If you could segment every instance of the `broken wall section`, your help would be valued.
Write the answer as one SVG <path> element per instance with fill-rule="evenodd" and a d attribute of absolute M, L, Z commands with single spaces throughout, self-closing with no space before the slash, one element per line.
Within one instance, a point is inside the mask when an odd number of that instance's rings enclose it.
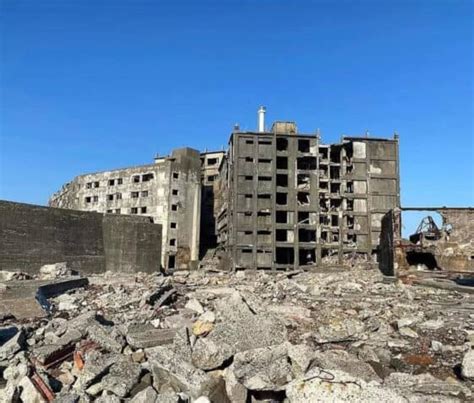
<path fill-rule="evenodd" d="M 443 271 L 449 274 L 474 274 L 474 208 L 444 208 L 405 208 L 392 210 L 385 215 L 382 221 L 382 231 L 379 252 L 380 269 L 386 275 L 403 276 L 414 270 L 419 270 Z M 402 211 L 431 211 L 439 213 L 443 219 L 442 227 L 427 231 L 420 226 L 419 231 L 408 239 L 403 239 L 401 235 L 402 221 Z"/>
<path fill-rule="evenodd" d="M 42 265 L 65 261 L 73 269 L 83 273 L 99 273 L 108 270 L 120 272 L 154 272 L 160 270 L 162 225 L 151 223 L 149 218 L 95 213 L 52 208 L 4 201 L 0 201 L 0 270 L 19 271 L 35 274 Z"/>

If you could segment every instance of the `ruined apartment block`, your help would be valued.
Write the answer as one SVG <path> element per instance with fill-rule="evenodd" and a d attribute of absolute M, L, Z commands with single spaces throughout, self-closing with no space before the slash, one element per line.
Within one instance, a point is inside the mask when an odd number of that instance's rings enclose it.
<path fill-rule="evenodd" d="M 49 205 L 55 207 L 114 214 L 124 214 L 148 216 L 156 223 L 161 224 L 163 229 L 162 240 L 162 259 L 161 263 L 164 268 L 189 268 L 196 264 L 199 258 L 199 238 L 201 210 L 201 161 L 199 152 L 189 148 L 175 149 L 170 156 L 158 158 L 151 164 L 78 176 L 50 198 Z"/>
<path fill-rule="evenodd" d="M 216 221 L 218 240 L 228 253 L 234 269 L 287 269 L 343 262 L 344 258 L 359 255 L 367 257 L 375 252 L 379 242 L 382 216 L 399 205 L 399 180 L 398 137 L 387 139 L 363 137 L 343 137 L 341 143 L 330 145 L 322 144 L 318 135 L 298 134 L 296 124 L 292 122 L 275 122 L 270 131 L 265 131 L 262 124 L 257 132 L 242 132 L 237 128 L 231 135 L 229 143 L 228 162 L 221 164 L 219 179 L 214 186 Z"/>

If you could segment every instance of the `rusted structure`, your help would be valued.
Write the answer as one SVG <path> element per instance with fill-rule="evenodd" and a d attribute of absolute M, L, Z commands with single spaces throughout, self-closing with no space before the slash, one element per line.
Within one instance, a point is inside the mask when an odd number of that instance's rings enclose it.
<path fill-rule="evenodd" d="M 431 208 L 404 208 L 391 210 L 383 217 L 381 240 L 379 250 L 379 262 L 381 271 L 385 274 L 391 276 L 403 277 L 412 272 L 428 271 L 439 272 L 445 272 L 449 275 L 468 276 L 474 275 L 474 208 L 470 207 L 464 208 L 451 208 L 445 207 Z M 429 216 L 424 219 L 416 232 L 407 239 L 403 239 L 401 234 L 402 222 L 401 213 L 405 211 L 419 211 L 436 212 L 440 214 L 443 221 L 440 229 Z"/>

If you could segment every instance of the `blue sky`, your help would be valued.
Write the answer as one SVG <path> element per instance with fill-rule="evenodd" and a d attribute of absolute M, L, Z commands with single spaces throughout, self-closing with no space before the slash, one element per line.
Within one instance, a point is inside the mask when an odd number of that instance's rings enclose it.
<path fill-rule="evenodd" d="M 168 153 L 172 148 L 187 145 L 204 150 L 225 147 L 234 122 L 248 129 L 256 127 L 256 111 L 260 103 L 268 107 L 268 120 L 295 120 L 301 132 L 311 133 L 320 128 L 324 142 L 337 142 L 343 134 L 358 135 L 368 130 L 374 136 L 392 136 L 395 129 L 400 135 L 402 205 L 474 205 L 473 64 L 473 4 L 470 0 L 388 1 L 222 1 L 151 1 L 113 0 L 38 1 L 2 0 L 1 5 L 1 33 L 0 198 L 45 205 L 50 194 L 77 174 L 151 162 L 155 153 Z"/>

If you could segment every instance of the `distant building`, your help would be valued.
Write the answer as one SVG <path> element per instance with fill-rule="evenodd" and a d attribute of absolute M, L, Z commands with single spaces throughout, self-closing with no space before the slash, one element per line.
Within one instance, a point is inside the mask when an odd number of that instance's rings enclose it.
<path fill-rule="evenodd" d="M 275 122 L 270 131 L 244 132 L 237 129 L 230 136 L 228 158 L 220 167 L 220 175 L 215 185 L 215 209 L 218 240 L 227 252 L 234 269 L 285 269 L 310 267 L 341 262 L 347 257 L 359 255 L 366 257 L 375 252 L 379 242 L 382 216 L 400 204 L 399 187 L 398 138 L 386 139 L 363 137 L 343 137 L 341 143 L 329 145 L 322 144 L 318 135 L 298 134 L 296 124 L 292 122 Z"/>
<path fill-rule="evenodd" d="M 161 224 L 163 228 L 162 247 L 162 267 L 167 268 L 189 268 L 197 264 L 199 257 L 200 222 L 201 214 L 201 161 L 199 151 L 188 148 L 175 149 L 169 157 L 155 158 L 155 163 L 146 165 L 82 175 L 78 176 L 50 198 L 49 205 L 55 207 L 115 214 L 145 215 L 151 217 L 155 223 Z"/>

